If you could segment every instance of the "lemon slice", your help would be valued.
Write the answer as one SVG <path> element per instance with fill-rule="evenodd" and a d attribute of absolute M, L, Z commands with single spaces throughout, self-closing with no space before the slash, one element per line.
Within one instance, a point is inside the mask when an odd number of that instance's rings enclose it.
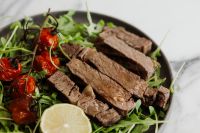
<path fill-rule="evenodd" d="M 41 121 L 40 126 L 43 133 L 91 133 L 92 131 L 91 124 L 88 118 L 85 114 L 82 109 L 74 105 L 68 104 L 56 104 L 45 110 L 41 118 Z"/>

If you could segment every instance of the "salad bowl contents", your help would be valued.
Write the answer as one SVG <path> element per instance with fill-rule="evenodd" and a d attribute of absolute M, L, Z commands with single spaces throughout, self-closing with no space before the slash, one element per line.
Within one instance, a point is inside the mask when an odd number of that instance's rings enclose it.
<path fill-rule="evenodd" d="M 167 61 L 162 53 L 155 43 L 139 30 L 119 20 L 110 17 L 92 13 L 94 16 L 93 20 L 89 11 L 86 17 L 84 12 L 76 12 L 70 11 L 66 13 L 62 12 L 52 13 L 48 12 L 45 16 L 39 15 L 32 18 L 26 18 L 10 25 L 1 31 L 0 48 L 0 132 L 17 132 L 34 133 L 38 132 L 51 133 L 92 133 L 132 133 L 157 132 L 159 127 L 163 122 L 170 104 L 171 94 L 170 89 L 171 77 L 171 73 Z"/>

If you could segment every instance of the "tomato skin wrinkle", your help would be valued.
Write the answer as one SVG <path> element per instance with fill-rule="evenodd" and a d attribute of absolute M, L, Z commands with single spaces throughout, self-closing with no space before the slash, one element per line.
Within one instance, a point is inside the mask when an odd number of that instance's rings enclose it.
<path fill-rule="evenodd" d="M 0 58 L 0 80 L 3 81 L 10 81 L 16 78 L 22 71 L 22 66 L 19 62 L 17 65 L 17 69 L 13 67 L 12 66 L 11 62 L 9 58 L 3 57 L 4 58 Z"/>
<path fill-rule="evenodd" d="M 40 40 L 39 42 L 40 46 L 38 46 L 42 49 L 45 49 L 45 47 L 49 48 L 52 47 L 52 50 L 55 50 L 58 46 L 59 39 L 57 34 L 53 34 L 52 31 L 53 33 L 53 29 L 51 28 L 43 28 L 41 32 L 39 40 Z"/>
<path fill-rule="evenodd" d="M 35 91 L 36 85 L 35 81 L 36 82 L 34 78 L 32 76 L 26 75 L 21 75 L 18 77 L 12 82 L 11 87 L 13 89 L 13 93 L 11 94 L 14 98 L 26 95 L 32 95 Z"/>
<path fill-rule="evenodd" d="M 45 70 L 47 73 L 47 77 L 52 75 L 57 69 L 57 67 L 56 69 L 52 63 L 51 63 L 50 59 L 50 55 L 49 55 L 48 51 L 45 51 L 43 52 L 39 55 L 36 56 L 33 66 L 36 71 L 41 71 Z M 60 65 L 60 61 L 58 57 L 54 56 L 51 57 L 52 59 L 52 60 L 56 66 L 59 66 Z"/>

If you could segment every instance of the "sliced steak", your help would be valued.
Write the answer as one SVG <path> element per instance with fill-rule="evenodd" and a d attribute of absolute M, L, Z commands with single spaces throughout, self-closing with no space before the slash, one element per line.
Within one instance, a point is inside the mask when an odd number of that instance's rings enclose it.
<path fill-rule="evenodd" d="M 86 87 L 85 88 L 82 93 L 82 95 L 77 104 L 77 106 L 81 107 L 84 111 L 87 114 L 93 117 L 94 117 L 99 113 L 100 113 L 109 109 L 109 106 L 106 104 L 105 104 L 102 102 L 94 98 L 96 97 L 91 86 L 89 85 Z"/>
<path fill-rule="evenodd" d="M 109 109 L 109 106 L 106 104 L 96 99 L 95 98 L 94 94 L 91 89 L 90 87 L 86 87 L 83 92 L 82 95 L 79 91 L 79 87 L 75 85 L 75 83 L 68 78 L 68 76 L 63 73 L 59 71 L 58 71 L 54 73 L 48 80 L 52 85 L 62 93 L 63 93 L 70 102 L 71 103 L 76 105 L 83 109 L 84 112 L 88 115 L 95 118 L 105 126 L 107 126 L 115 123 L 120 120 L 121 116 L 113 109 Z M 98 114 L 102 114 L 103 112 L 104 119 L 100 119 Z M 108 110 L 112 110 L 113 114 Z"/>
<path fill-rule="evenodd" d="M 114 36 L 110 36 L 106 38 L 101 42 L 95 45 L 98 51 L 100 51 L 106 54 L 107 55 L 113 55 L 113 53 L 118 53 L 118 55 L 126 58 L 128 62 L 130 62 L 132 65 L 134 72 L 139 73 L 142 78 L 146 79 L 150 77 L 154 72 L 155 70 L 153 62 L 150 58 L 150 57 L 147 56 L 131 47 L 125 44 L 124 41 L 121 40 Z M 106 46 L 107 50 L 105 52 L 105 48 Z M 123 63 L 122 64 L 123 66 Z"/>
<path fill-rule="evenodd" d="M 80 53 L 83 48 L 84 47 L 81 47 L 78 45 L 66 44 L 62 44 L 62 48 L 66 55 L 67 54 L 70 58 L 74 57 L 79 54 L 79 51 Z"/>
<path fill-rule="evenodd" d="M 157 99 L 156 97 L 156 103 L 159 107 L 164 108 L 165 108 L 168 101 L 170 97 L 170 90 L 169 89 L 162 86 L 158 89 Z"/>
<path fill-rule="evenodd" d="M 96 99 L 94 99 L 91 97 L 85 96 L 83 95 L 78 102 L 77 106 L 78 106 L 83 109 L 86 114 L 90 116 L 94 117 L 98 114 L 109 109 L 109 106 L 106 104 L 105 104 L 102 102 Z"/>
<path fill-rule="evenodd" d="M 78 104 L 77 103 L 81 96 L 81 93 L 79 91 L 79 87 L 75 85 L 72 89 L 69 95 L 68 94 L 68 99 L 70 103 L 74 104 Z M 66 95 L 65 94 L 65 96 L 66 96 Z"/>
<path fill-rule="evenodd" d="M 128 45 L 144 53 L 145 54 L 149 53 L 151 50 L 152 45 L 152 41 L 149 40 L 143 37 L 139 37 L 139 36 L 133 33 L 127 31 L 122 27 L 117 27 L 113 28 L 105 27 L 103 31 L 99 36 L 103 39 L 107 38 L 109 36 L 115 36 L 123 41 Z"/>
<path fill-rule="evenodd" d="M 113 109 L 109 109 L 109 106 L 106 104 L 96 99 L 92 89 L 90 85 L 83 90 L 82 95 L 82 96 L 78 102 L 77 106 L 78 106 L 83 109 L 86 114 L 90 116 L 94 117 L 99 121 L 103 124 L 101 125 L 108 126 L 119 121 L 121 117 L 116 110 Z M 103 119 L 99 118 L 99 114 L 104 114 L 105 119 Z M 112 110 L 113 113 L 110 112 L 110 110 Z"/>
<path fill-rule="evenodd" d="M 96 93 L 106 100 L 109 103 L 115 107 L 123 111 L 128 111 L 132 109 L 135 105 L 133 99 L 131 99 L 131 94 L 114 81 L 108 77 L 109 76 L 104 75 L 91 67 L 87 64 L 79 60 L 74 58 L 68 63 L 67 64 L 68 67 L 72 73 L 82 79 L 86 84 L 90 84 Z"/>
<path fill-rule="evenodd" d="M 55 72 L 52 76 L 48 78 L 48 81 L 56 88 L 64 95 L 66 96 L 66 97 L 71 103 L 76 104 L 78 100 L 78 99 L 80 96 L 79 88 L 76 85 L 75 87 L 75 83 L 68 78 L 68 76 L 66 76 L 63 72 L 59 71 L 56 71 L 58 72 Z"/>
<path fill-rule="evenodd" d="M 142 100 L 144 105 L 147 106 L 153 105 L 154 101 L 155 102 L 158 90 L 155 88 L 147 88 L 144 94 L 144 96 Z"/>
<path fill-rule="evenodd" d="M 148 86 L 146 82 L 143 80 L 137 75 L 129 71 L 114 61 L 110 59 L 103 54 L 94 50 L 95 49 L 91 49 L 87 48 L 89 49 L 84 49 L 79 55 L 84 61 L 88 62 L 96 67 L 99 71 L 108 76 L 114 80 L 122 86 L 128 91 L 135 96 L 139 98 L 142 98 L 144 92 Z"/>
<path fill-rule="evenodd" d="M 109 109 L 109 110 L 104 111 L 100 113 L 96 116 L 97 119 L 103 123 L 101 124 L 108 126 L 112 125 L 112 123 L 115 123 L 120 120 L 121 116 L 120 118 L 120 115 L 118 115 L 117 111 L 113 109 Z"/>

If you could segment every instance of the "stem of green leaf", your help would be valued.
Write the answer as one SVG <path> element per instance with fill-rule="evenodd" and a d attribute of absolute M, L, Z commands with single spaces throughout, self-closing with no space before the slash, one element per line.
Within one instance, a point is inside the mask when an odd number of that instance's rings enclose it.
<path fill-rule="evenodd" d="M 29 50 L 24 48 L 10 48 L 12 49 L 4 50 L 0 50 L 0 54 L 9 53 L 9 52 L 18 51 L 22 51 L 27 53 L 31 53 L 33 52 Z"/>
<path fill-rule="evenodd" d="M 3 52 L 7 47 L 8 45 L 11 41 L 16 32 L 18 28 L 18 26 L 16 26 L 13 31 L 10 37 L 4 46 L 2 50 Z M 4 54 L 0 54 L 0 59 L 3 55 Z"/>

